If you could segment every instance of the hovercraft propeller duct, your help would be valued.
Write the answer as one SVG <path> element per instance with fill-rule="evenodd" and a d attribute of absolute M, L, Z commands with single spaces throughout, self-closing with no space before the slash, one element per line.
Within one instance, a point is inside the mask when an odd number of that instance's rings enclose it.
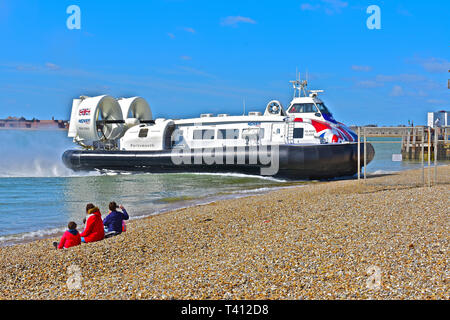
<path fill-rule="evenodd" d="M 122 111 L 123 117 L 127 126 L 131 126 L 136 125 L 140 123 L 147 123 L 152 120 L 152 113 L 149 105 L 146 100 L 140 97 L 133 97 L 131 98 L 119 98 L 118 101 Z"/>
<path fill-rule="evenodd" d="M 277 115 L 286 116 L 286 114 L 282 105 L 278 100 L 272 100 L 267 104 L 265 113 L 263 114 L 268 115 Z"/>
<path fill-rule="evenodd" d="M 88 146 L 97 141 L 103 141 L 119 139 L 123 136 L 127 128 L 142 123 L 154 123 L 149 105 L 143 98 L 139 97 L 115 99 L 106 95 L 94 97 L 87 97 L 83 96 L 78 99 L 73 99 L 73 103 L 68 136 L 74 138 L 74 141 L 83 146 Z"/>

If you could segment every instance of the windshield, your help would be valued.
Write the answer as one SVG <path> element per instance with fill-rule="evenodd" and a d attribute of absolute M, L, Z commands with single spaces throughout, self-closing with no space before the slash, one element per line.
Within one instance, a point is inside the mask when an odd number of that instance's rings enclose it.
<path fill-rule="evenodd" d="M 297 103 L 292 106 L 289 111 L 291 113 L 314 113 L 318 112 L 317 108 L 316 107 L 313 103 Z"/>
<path fill-rule="evenodd" d="M 320 111 L 323 113 L 331 114 L 331 113 L 323 103 L 318 103 L 316 104 Z"/>

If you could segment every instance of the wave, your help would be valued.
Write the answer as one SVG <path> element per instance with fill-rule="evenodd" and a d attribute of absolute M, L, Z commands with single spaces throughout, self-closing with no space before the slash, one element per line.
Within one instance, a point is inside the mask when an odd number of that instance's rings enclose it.
<path fill-rule="evenodd" d="M 241 190 L 234 192 L 237 194 L 245 194 L 243 195 L 252 194 L 256 194 L 267 193 L 267 192 L 279 190 L 284 189 L 296 188 L 300 187 L 304 187 L 306 185 L 291 185 L 289 186 L 281 186 L 265 187 L 253 189 Z"/>
<path fill-rule="evenodd" d="M 18 234 L 14 234 L 10 235 L 0 236 L 0 246 L 11 245 L 27 242 L 50 237 L 55 236 L 64 232 L 67 228 L 62 227 L 60 228 L 42 229 L 34 231 Z"/>
<path fill-rule="evenodd" d="M 229 177 L 248 178 L 252 178 L 277 182 L 288 182 L 288 180 L 281 179 L 272 177 L 270 176 L 265 176 L 255 175 L 236 173 L 216 173 L 200 172 L 197 172 L 193 173 L 185 173 L 183 174 L 200 175 L 207 175 L 218 176 Z"/>
<path fill-rule="evenodd" d="M 386 174 L 390 174 L 395 173 L 400 171 L 402 170 L 384 170 L 381 169 L 377 170 L 373 172 L 367 172 L 366 175 L 373 175 Z"/>
<path fill-rule="evenodd" d="M 286 180 L 269 176 L 252 175 L 248 174 L 236 173 L 224 173 L 216 172 L 218 173 L 204 172 L 189 172 L 167 173 L 162 173 L 140 172 L 139 171 L 133 172 L 116 170 L 103 169 L 95 172 L 101 175 L 113 176 L 120 175 L 137 175 L 141 174 L 150 175 L 171 175 L 175 176 L 180 175 L 187 175 L 206 176 L 229 177 L 245 178 L 265 180 L 273 182 L 283 183 L 286 182 L 291 182 L 291 180 Z"/>

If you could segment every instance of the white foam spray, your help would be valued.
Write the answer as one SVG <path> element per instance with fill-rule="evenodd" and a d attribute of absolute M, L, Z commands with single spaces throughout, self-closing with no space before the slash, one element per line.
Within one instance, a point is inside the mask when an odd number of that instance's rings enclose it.
<path fill-rule="evenodd" d="M 64 166 L 61 157 L 64 151 L 74 147 L 72 141 L 67 136 L 67 132 L 62 130 L 48 130 L 44 131 L 36 130 L 0 130 L 0 178 L 9 177 L 65 177 L 83 175 L 87 173 L 76 173 Z"/>

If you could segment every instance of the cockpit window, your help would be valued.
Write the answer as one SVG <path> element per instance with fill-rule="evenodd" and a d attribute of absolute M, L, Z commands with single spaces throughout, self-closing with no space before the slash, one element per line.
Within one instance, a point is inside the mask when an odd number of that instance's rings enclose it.
<path fill-rule="evenodd" d="M 316 107 L 313 103 L 297 103 L 299 104 L 295 104 L 290 108 L 289 112 L 292 113 L 314 113 L 318 112 L 317 108 Z"/>
<path fill-rule="evenodd" d="M 292 106 L 289 110 L 290 113 L 313 113 L 320 112 L 316 109 L 318 108 L 319 109 L 321 113 L 330 114 L 332 114 L 331 113 L 326 106 L 322 103 L 316 103 L 318 104 L 310 103 L 299 103 L 292 105 Z"/>
<path fill-rule="evenodd" d="M 320 111 L 323 113 L 331 114 L 331 113 L 323 103 L 318 103 L 316 104 Z"/>

